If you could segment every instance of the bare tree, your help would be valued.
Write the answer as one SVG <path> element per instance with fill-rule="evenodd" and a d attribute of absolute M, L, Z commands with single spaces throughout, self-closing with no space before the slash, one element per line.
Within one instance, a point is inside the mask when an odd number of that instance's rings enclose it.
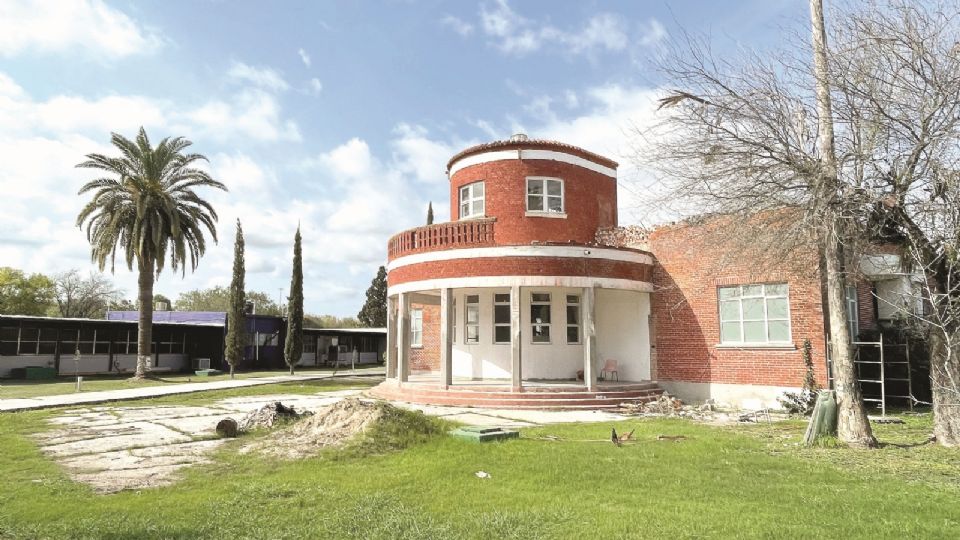
<path fill-rule="evenodd" d="M 862 402 L 846 323 L 847 307 L 844 297 L 845 278 L 843 271 L 855 257 L 854 249 L 846 250 L 848 240 L 857 236 L 857 221 L 849 219 L 851 206 L 838 174 L 834 154 L 828 80 L 823 74 L 826 52 L 821 22 L 819 27 L 815 22 L 813 35 L 820 48 L 806 41 L 792 51 L 767 53 L 745 50 L 740 57 L 716 56 L 706 40 L 686 35 L 680 44 L 670 46 L 657 65 L 675 88 L 661 101 L 662 119 L 650 130 L 639 133 L 638 156 L 641 162 L 659 172 L 667 190 L 657 203 L 661 207 L 671 204 L 681 213 L 702 212 L 723 214 L 738 219 L 745 229 L 731 235 L 731 244 L 763 242 L 769 257 L 782 260 L 812 247 L 819 253 L 826 283 L 834 378 L 840 414 L 838 437 L 852 446 L 876 446 Z M 819 2 L 813 0 L 812 11 L 816 19 Z M 815 49 L 821 58 L 811 64 Z M 754 233 L 766 229 L 766 236 Z"/>
<path fill-rule="evenodd" d="M 59 310 L 60 316 L 76 318 L 103 318 L 110 305 L 120 302 L 123 292 L 114 286 L 113 282 L 103 274 L 91 272 L 87 277 L 83 277 L 77 269 L 71 269 L 54 276 L 55 292 L 55 299 Z"/>
<path fill-rule="evenodd" d="M 929 310 L 902 307 L 903 315 L 913 319 L 927 335 L 929 342 L 935 437 L 942 445 L 960 445 L 960 259 L 960 85 L 960 7 L 955 3 L 920 3 L 903 0 L 869 4 L 871 9 L 850 9 L 840 13 L 833 28 L 830 76 L 837 102 L 836 115 L 840 145 L 840 169 L 848 189 L 861 205 L 858 209 L 871 240 L 900 245 L 903 260 L 923 277 L 921 291 Z"/>

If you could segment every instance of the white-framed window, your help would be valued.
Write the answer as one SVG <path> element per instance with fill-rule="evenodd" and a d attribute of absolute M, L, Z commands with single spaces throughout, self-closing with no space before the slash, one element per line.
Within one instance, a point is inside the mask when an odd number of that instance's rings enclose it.
<path fill-rule="evenodd" d="M 566 339 L 568 344 L 580 344 L 580 326 L 581 312 L 580 295 L 566 295 Z"/>
<path fill-rule="evenodd" d="M 536 213 L 561 214 L 565 213 L 564 204 L 564 188 L 563 181 L 557 178 L 535 177 L 529 177 L 527 180 L 527 212 Z"/>
<path fill-rule="evenodd" d="M 479 321 L 480 317 L 479 302 L 479 295 L 465 295 L 465 322 L 464 343 L 479 343 Z"/>
<path fill-rule="evenodd" d="M 847 286 L 846 289 L 847 315 L 847 322 L 851 341 L 856 341 L 859 333 L 859 306 L 856 286 Z"/>
<path fill-rule="evenodd" d="M 510 293 L 494 293 L 494 312 L 493 323 L 494 343 L 501 344 L 509 344 L 511 341 L 511 319 L 510 312 L 511 300 Z"/>
<path fill-rule="evenodd" d="M 459 215 L 460 219 L 483 217 L 485 212 L 484 193 L 485 193 L 484 182 L 478 181 L 461 187 L 459 193 L 460 210 Z"/>
<path fill-rule="evenodd" d="M 790 343 L 791 336 L 788 291 L 788 284 L 753 284 L 749 285 L 718 287 L 721 344 L 745 344 Z"/>
<path fill-rule="evenodd" d="M 411 309 L 410 324 L 410 330 L 411 334 L 410 339 L 410 343 L 412 347 L 422 347 L 423 343 L 423 309 Z"/>
<path fill-rule="evenodd" d="M 550 343 L 551 309 L 551 297 L 550 293 L 539 293 L 531 292 L 530 317 L 530 322 L 532 330 L 532 343 Z"/>

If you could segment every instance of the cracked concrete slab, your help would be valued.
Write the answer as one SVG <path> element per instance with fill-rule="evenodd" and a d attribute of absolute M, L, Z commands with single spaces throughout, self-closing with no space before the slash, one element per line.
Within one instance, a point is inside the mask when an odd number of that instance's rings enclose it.
<path fill-rule="evenodd" d="M 42 451 L 63 465 L 74 480 L 88 484 L 101 493 L 168 485 L 176 481 L 184 467 L 211 462 L 209 455 L 227 441 L 216 438 L 215 427 L 222 418 L 231 417 L 238 420 L 247 412 L 276 401 L 304 410 L 314 411 L 360 392 L 356 389 L 310 395 L 277 395 L 228 398 L 206 406 L 106 407 L 102 406 L 71 409 L 48 421 L 56 429 L 34 435 Z"/>

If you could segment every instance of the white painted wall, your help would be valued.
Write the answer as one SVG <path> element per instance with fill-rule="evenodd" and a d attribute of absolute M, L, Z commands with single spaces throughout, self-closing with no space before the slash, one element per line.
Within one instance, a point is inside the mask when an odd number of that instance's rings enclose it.
<path fill-rule="evenodd" d="M 649 332 L 650 298 L 649 293 L 622 290 L 600 289 L 597 294 L 596 321 L 598 348 L 598 371 L 608 358 L 617 361 L 620 380 L 638 381 L 651 379 L 650 366 L 650 336 Z"/>
<path fill-rule="evenodd" d="M 105 354 L 91 354 L 81 355 L 79 364 L 75 363 L 72 355 L 61 355 L 59 375 L 72 375 L 77 372 L 81 374 L 108 374 L 117 372 L 110 370 L 110 363 L 109 356 Z M 9 377 L 11 369 L 22 367 L 54 367 L 55 363 L 54 355 L 24 355 L 20 356 L 0 356 L 0 377 Z M 187 365 L 188 360 L 186 354 L 159 354 L 159 367 L 175 372 L 184 369 Z M 121 370 L 131 372 L 136 369 L 136 355 L 118 355 L 114 355 L 114 360 Z"/>
<path fill-rule="evenodd" d="M 777 399 L 787 392 L 797 392 L 802 389 L 795 387 L 785 387 L 761 385 L 751 385 L 716 383 L 700 383 L 680 381 L 658 381 L 659 385 L 670 394 L 677 397 L 687 403 L 701 403 L 711 398 L 716 405 L 747 410 L 756 410 L 765 408 L 778 409 L 782 408 Z"/>
<path fill-rule="evenodd" d="M 583 368 L 583 327 L 580 332 L 581 344 L 566 344 L 566 294 L 582 295 L 582 288 L 547 287 L 522 287 L 521 292 L 521 339 L 522 375 L 524 379 L 575 379 L 577 371 Z M 493 344 L 493 299 L 495 293 L 508 293 L 510 288 L 485 288 L 481 289 L 460 289 L 454 292 L 457 312 L 455 338 L 453 349 L 453 376 L 480 379 L 510 379 L 510 344 Z M 648 319 L 650 306 L 648 293 L 616 290 L 601 290 L 597 301 L 597 325 L 600 362 L 607 358 L 617 359 L 621 364 L 620 375 L 623 380 L 646 380 L 650 378 L 649 337 Z M 551 293 L 551 344 L 533 343 L 530 316 L 531 295 L 534 291 Z M 472 344 L 464 343 L 465 295 L 480 295 L 480 343 Z"/>
<path fill-rule="evenodd" d="M 9 377 L 12 369 L 27 367 L 54 367 L 54 355 L 25 355 L 23 356 L 0 356 L 0 377 Z"/>

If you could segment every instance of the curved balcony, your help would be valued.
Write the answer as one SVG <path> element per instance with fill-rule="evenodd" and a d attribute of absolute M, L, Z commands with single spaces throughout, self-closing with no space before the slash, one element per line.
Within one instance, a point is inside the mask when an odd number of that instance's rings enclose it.
<path fill-rule="evenodd" d="M 388 243 L 388 261 L 409 254 L 460 248 L 488 246 L 494 246 L 495 218 L 485 218 L 450 222 L 419 227 L 401 232 L 391 237 Z"/>

